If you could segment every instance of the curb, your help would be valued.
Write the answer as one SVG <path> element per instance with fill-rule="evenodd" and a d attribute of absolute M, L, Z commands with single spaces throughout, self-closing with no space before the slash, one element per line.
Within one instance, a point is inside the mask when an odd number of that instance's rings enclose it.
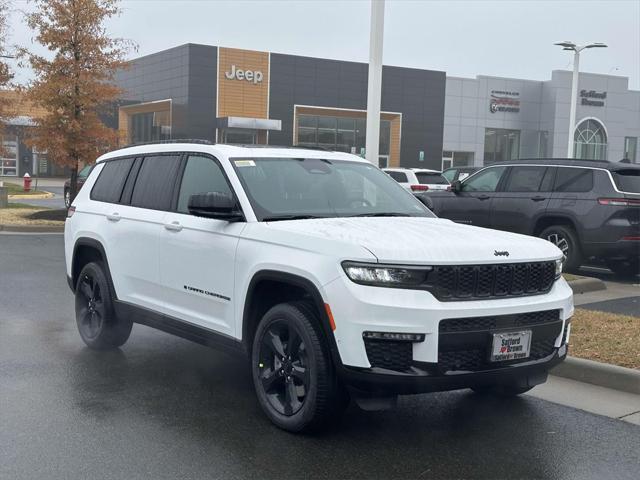
<path fill-rule="evenodd" d="M 550 372 L 553 375 L 616 390 L 622 391 L 634 394 L 640 395 L 640 370 L 632 369 L 593 361 L 574 357 L 567 357 L 565 361 L 553 368 Z"/>
<path fill-rule="evenodd" d="M 586 277 L 575 280 L 569 281 L 568 284 L 572 289 L 574 294 L 579 294 L 592 292 L 597 291 L 606 290 L 607 288 L 605 283 L 601 280 L 596 278 L 589 277 Z"/>
<path fill-rule="evenodd" d="M 4 225 L 0 224 L 0 232 L 17 233 L 64 233 L 64 226 L 50 225 Z"/>
<path fill-rule="evenodd" d="M 54 193 L 43 191 L 45 193 L 41 194 L 27 195 L 16 194 L 12 195 L 8 195 L 8 199 L 11 200 L 29 200 L 27 199 L 36 200 L 53 198 L 55 195 Z"/>

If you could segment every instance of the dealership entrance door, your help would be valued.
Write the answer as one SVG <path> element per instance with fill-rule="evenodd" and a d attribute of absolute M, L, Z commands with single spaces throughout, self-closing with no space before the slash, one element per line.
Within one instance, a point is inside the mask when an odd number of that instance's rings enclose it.
<path fill-rule="evenodd" d="M 230 129 L 223 129 L 219 131 L 219 135 L 221 143 L 232 144 L 252 145 L 258 143 L 258 132 L 254 130 Z"/>
<path fill-rule="evenodd" d="M 221 143 L 232 144 L 250 145 L 257 144 L 267 144 L 267 132 L 270 130 L 281 131 L 281 120 L 264 119 L 243 117 L 221 117 L 217 119 L 217 141 Z"/>

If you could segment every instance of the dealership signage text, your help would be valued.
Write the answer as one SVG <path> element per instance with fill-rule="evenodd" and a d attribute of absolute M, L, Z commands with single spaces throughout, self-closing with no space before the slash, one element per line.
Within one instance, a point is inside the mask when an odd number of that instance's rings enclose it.
<path fill-rule="evenodd" d="M 583 105 L 590 106 L 603 107 L 605 104 L 604 100 L 606 99 L 607 91 L 599 92 L 592 90 L 580 90 L 581 104 Z"/>
<path fill-rule="evenodd" d="M 491 113 L 502 112 L 519 113 L 520 107 L 519 92 L 509 91 L 504 91 L 492 90 L 489 109 Z"/>
<path fill-rule="evenodd" d="M 235 65 L 231 65 L 231 70 L 226 72 L 225 73 L 225 77 L 230 80 L 243 80 L 254 83 L 254 84 L 261 83 L 263 78 L 263 73 L 260 71 L 245 70 L 239 69 Z"/>

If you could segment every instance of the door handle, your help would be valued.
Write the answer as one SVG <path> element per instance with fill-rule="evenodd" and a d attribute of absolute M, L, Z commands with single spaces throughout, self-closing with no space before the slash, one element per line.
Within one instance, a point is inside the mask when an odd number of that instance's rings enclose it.
<path fill-rule="evenodd" d="M 483 194 L 482 195 L 478 195 L 477 198 L 480 200 L 486 200 L 492 197 L 488 196 L 490 195 Z"/>
<path fill-rule="evenodd" d="M 542 196 L 535 196 L 531 198 L 532 201 L 537 202 L 542 201 L 546 199 L 546 197 Z"/>
<path fill-rule="evenodd" d="M 116 222 L 120 220 L 121 218 L 119 214 L 120 213 L 115 212 L 114 213 L 106 215 L 107 220 L 114 222 Z"/>
<path fill-rule="evenodd" d="M 164 224 L 165 229 L 170 231 L 177 232 L 182 231 L 183 227 L 178 221 L 174 221 L 174 222 Z"/>

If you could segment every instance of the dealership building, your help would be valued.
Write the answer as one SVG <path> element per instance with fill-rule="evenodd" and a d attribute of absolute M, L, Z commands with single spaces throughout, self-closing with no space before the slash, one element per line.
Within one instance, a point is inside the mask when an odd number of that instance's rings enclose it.
<path fill-rule="evenodd" d="M 121 145 L 158 140 L 190 138 L 229 143 L 313 146 L 365 155 L 365 143 L 368 64 L 194 44 L 186 44 L 132 60 L 128 69 L 116 73 L 116 82 L 124 92 L 111 124 L 119 130 Z M 569 135 L 574 137 L 576 157 L 617 161 L 625 158 L 639 164 L 638 141 L 640 134 L 640 91 L 629 90 L 627 77 L 580 73 L 575 131 L 569 133 L 571 71 L 552 71 L 550 80 L 540 81 L 484 76 L 473 78 L 449 77 L 445 72 L 384 65 L 382 75 L 381 118 L 379 165 L 443 169 L 451 166 L 482 165 L 498 161 L 537 157 L 565 157 Z M 26 172 L 55 173 L 46 161 L 46 153 L 34 154 L 10 130 L 5 133 L 5 158 L 0 158 L 0 175 L 22 175 Z M 25 129 L 29 124 L 28 113 L 18 118 Z"/>

